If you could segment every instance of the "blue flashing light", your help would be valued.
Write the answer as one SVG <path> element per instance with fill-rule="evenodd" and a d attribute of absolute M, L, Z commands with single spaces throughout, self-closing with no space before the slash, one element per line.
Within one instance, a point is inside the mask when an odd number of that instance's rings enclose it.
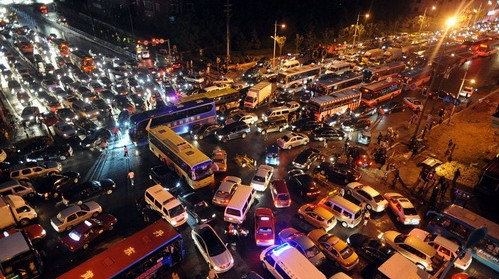
<path fill-rule="evenodd" d="M 278 256 L 285 251 L 291 248 L 291 246 L 287 243 L 285 243 L 273 249 L 273 253 L 277 256 Z"/>

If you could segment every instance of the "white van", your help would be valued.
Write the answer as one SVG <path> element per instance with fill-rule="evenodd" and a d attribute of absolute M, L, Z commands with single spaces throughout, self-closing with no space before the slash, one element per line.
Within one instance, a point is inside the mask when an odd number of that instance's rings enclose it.
<path fill-rule="evenodd" d="M 326 279 L 326 276 L 321 272 L 301 253 L 294 247 L 287 243 L 285 243 L 279 246 L 272 246 L 262 251 L 260 255 L 260 259 L 263 263 L 263 267 L 269 271 L 274 277 L 279 279 L 296 278 L 303 278 Z"/>
<path fill-rule="evenodd" d="M 318 204 L 333 213 L 336 217 L 337 221 L 341 223 L 343 227 L 352 228 L 358 225 L 362 220 L 362 210 L 359 206 L 340 196 L 335 195 L 333 196 L 328 196 L 322 199 Z"/>
<path fill-rule="evenodd" d="M 240 224 L 244 222 L 247 214 L 254 201 L 255 192 L 254 188 L 246 185 L 239 185 L 227 206 L 224 213 L 224 220 L 228 222 Z"/>
<path fill-rule="evenodd" d="M 286 118 L 288 117 L 290 112 L 290 108 L 286 106 L 279 106 L 277 107 L 273 107 L 268 110 L 263 114 L 262 113 L 262 118 L 264 121 L 268 121 L 271 118 L 285 117 Z"/>
<path fill-rule="evenodd" d="M 187 222 L 188 218 L 188 214 L 182 204 L 170 193 L 161 185 L 158 184 L 148 188 L 145 192 L 145 200 L 148 205 L 154 210 L 158 211 L 166 221 L 168 221 L 172 226 L 177 227 L 182 225 Z"/>
<path fill-rule="evenodd" d="M 288 60 L 281 65 L 281 69 L 282 71 L 286 71 L 293 68 L 297 67 L 301 66 L 300 65 L 299 61 L 295 60 Z"/>
<path fill-rule="evenodd" d="M 11 180 L 0 184 L 0 196 L 13 195 L 17 195 L 23 197 L 28 197 L 33 198 L 36 194 L 36 192 L 30 182 L 17 180 Z"/>

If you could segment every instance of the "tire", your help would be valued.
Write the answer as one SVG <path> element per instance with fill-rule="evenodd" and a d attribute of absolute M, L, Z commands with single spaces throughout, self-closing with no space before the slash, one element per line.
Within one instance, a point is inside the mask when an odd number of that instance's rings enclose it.
<path fill-rule="evenodd" d="M 297 127 L 295 130 L 297 131 L 295 132 L 300 132 L 301 130 L 302 129 Z"/>
<path fill-rule="evenodd" d="M 19 223 L 21 226 L 25 226 L 29 224 L 30 220 L 26 218 L 22 219 L 19 221 Z"/>
<path fill-rule="evenodd" d="M 346 193 L 351 196 L 352 192 L 349 190 L 347 190 Z"/>
<path fill-rule="evenodd" d="M 83 203 L 83 201 L 79 200 L 81 201 L 77 201 L 76 204 L 78 205 L 82 205 Z"/>
<path fill-rule="evenodd" d="M 348 224 L 344 221 L 340 223 L 342 224 L 341 225 L 346 228 L 348 228 Z"/>
<path fill-rule="evenodd" d="M 261 135 L 265 135 L 267 133 L 266 130 L 262 130 L 261 133 Z"/>
<path fill-rule="evenodd" d="M 59 196 L 59 192 L 55 192 L 53 195 L 53 198 L 58 198 Z"/>
<path fill-rule="evenodd" d="M 399 223 L 400 221 L 400 217 L 398 216 L 397 215 L 396 219 Z"/>
<path fill-rule="evenodd" d="M 227 137 L 224 137 L 222 140 L 223 143 L 226 143 L 228 141 Z"/>
<path fill-rule="evenodd" d="M 325 175 L 325 170 L 321 170 L 320 173 L 321 175 Z"/>
<path fill-rule="evenodd" d="M 92 215 L 92 217 L 97 217 L 99 213 L 98 212 L 94 212 Z"/>
<path fill-rule="evenodd" d="M 106 190 L 108 191 L 105 193 L 109 195 L 112 194 L 113 190 L 112 189 L 108 189 L 110 190 Z"/>
<path fill-rule="evenodd" d="M 241 138 L 244 138 L 242 139 L 246 138 L 247 134 L 245 133 L 244 132 L 241 136 Z"/>
<path fill-rule="evenodd" d="M 49 171 L 48 176 L 53 176 L 58 173 L 54 171 L 51 172 L 50 173 Z"/>
<path fill-rule="evenodd" d="M 267 270 L 267 268 L 264 262 L 262 262 L 262 268 L 265 270 Z"/>
<path fill-rule="evenodd" d="M 291 145 L 288 145 L 286 149 L 290 150 L 292 147 Z"/>
<path fill-rule="evenodd" d="M 424 271 L 426 271 L 426 269 L 423 264 L 419 263 L 416 263 L 416 266 Z"/>
<path fill-rule="evenodd" d="M 28 196 L 28 198 L 34 198 L 35 196 L 35 194 L 33 193 L 29 193 Z"/>
<path fill-rule="evenodd" d="M 89 243 L 85 243 L 82 247 L 82 249 L 85 249 L 83 250 L 87 249 L 89 245 L 87 244 Z"/>
<path fill-rule="evenodd" d="M 283 127 L 280 127 L 279 130 L 279 132 L 282 132 L 283 131 Z"/>

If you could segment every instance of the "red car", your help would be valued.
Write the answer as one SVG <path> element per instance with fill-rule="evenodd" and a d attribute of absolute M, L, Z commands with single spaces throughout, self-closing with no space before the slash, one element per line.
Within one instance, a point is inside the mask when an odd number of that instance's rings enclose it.
<path fill-rule="evenodd" d="M 46 236 L 46 232 L 44 228 L 39 224 L 34 224 L 21 228 L 13 228 L 5 230 L 0 233 L 0 238 L 3 238 L 15 233 L 15 232 L 24 231 L 32 243 L 36 243 L 38 242 Z"/>
<path fill-rule="evenodd" d="M 82 223 L 78 225 L 71 231 L 65 236 L 61 237 L 60 242 L 68 248 L 72 252 L 78 251 L 80 249 L 84 249 L 88 248 L 89 243 L 106 231 L 110 231 L 114 229 L 114 225 L 117 223 L 117 219 L 113 216 L 109 214 L 101 214 L 94 217 L 86 220 Z"/>
<path fill-rule="evenodd" d="M 275 229 L 274 225 L 275 221 L 273 213 L 271 209 L 267 208 L 257 208 L 255 212 L 255 237 L 257 246 L 267 246 L 274 245 L 275 241 Z"/>
<path fill-rule="evenodd" d="M 44 112 L 46 113 L 42 113 L 41 118 L 43 123 L 48 126 L 51 126 L 59 122 L 59 120 L 55 114 L 54 112 Z"/>

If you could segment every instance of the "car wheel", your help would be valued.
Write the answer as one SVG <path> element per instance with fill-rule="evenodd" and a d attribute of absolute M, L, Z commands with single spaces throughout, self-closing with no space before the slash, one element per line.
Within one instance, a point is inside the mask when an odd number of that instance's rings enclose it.
<path fill-rule="evenodd" d="M 74 185 L 75 184 L 79 182 L 79 178 L 74 178 L 73 181 Z"/>
<path fill-rule="evenodd" d="M 344 221 L 341 223 L 343 227 L 347 228 L 348 226 L 348 224 Z"/>
<path fill-rule="evenodd" d="M 244 132 L 241 136 L 241 138 L 244 138 L 242 139 L 246 138 L 247 134 L 245 133 Z"/>
<path fill-rule="evenodd" d="M 59 192 L 55 192 L 54 194 L 53 192 L 53 198 L 58 198 L 59 196 Z"/>
<path fill-rule="evenodd" d="M 106 193 L 109 195 L 112 194 L 113 190 L 112 189 L 109 189 L 109 191 L 108 189 Z"/>
<path fill-rule="evenodd" d="M 320 173 L 321 175 L 325 175 L 325 170 L 321 170 Z"/>
<path fill-rule="evenodd" d="M 22 219 L 19 221 L 19 223 L 21 226 L 25 226 L 29 224 L 30 220 L 26 218 Z"/>
<path fill-rule="evenodd" d="M 94 217 L 98 216 L 99 213 L 98 212 L 94 212 L 92 215 L 92 217 Z"/>
<path fill-rule="evenodd" d="M 88 247 L 88 243 L 85 243 L 82 247 L 82 249 L 87 249 Z"/>
<path fill-rule="evenodd" d="M 57 172 L 53 171 L 48 173 L 49 176 L 53 176 L 57 174 Z"/>
<path fill-rule="evenodd" d="M 291 144 L 290 146 L 289 144 L 286 148 L 287 150 L 288 148 L 288 150 L 292 148 Z"/>
<path fill-rule="evenodd" d="M 228 140 L 227 136 L 226 138 L 225 136 L 222 140 L 223 143 L 226 143 Z"/>
<path fill-rule="evenodd" d="M 84 203 L 81 201 L 82 200 L 76 202 L 77 205 L 81 205 Z"/>
<path fill-rule="evenodd" d="M 295 130 L 298 132 L 302 131 L 301 130 L 301 129 L 297 127 Z"/>
<path fill-rule="evenodd" d="M 421 269 L 425 271 L 426 271 L 426 269 L 423 264 L 419 263 L 416 263 L 416 266 Z"/>
<path fill-rule="evenodd" d="M 279 129 L 279 132 L 282 132 L 283 130 L 283 128 L 281 126 Z"/>
<path fill-rule="evenodd" d="M 263 262 L 262 263 L 262 268 L 265 270 L 267 270 L 266 264 Z"/>
<path fill-rule="evenodd" d="M 261 133 L 261 135 L 265 135 L 267 133 L 266 130 L 262 130 Z"/>
<path fill-rule="evenodd" d="M 347 190 L 346 193 L 351 196 L 352 192 L 349 190 Z"/>
<path fill-rule="evenodd" d="M 336 261 L 334 261 L 334 265 L 337 267 L 340 267 L 339 263 Z"/>
<path fill-rule="evenodd" d="M 33 193 L 29 193 L 28 196 L 30 198 L 34 198 L 35 196 L 35 194 Z"/>

